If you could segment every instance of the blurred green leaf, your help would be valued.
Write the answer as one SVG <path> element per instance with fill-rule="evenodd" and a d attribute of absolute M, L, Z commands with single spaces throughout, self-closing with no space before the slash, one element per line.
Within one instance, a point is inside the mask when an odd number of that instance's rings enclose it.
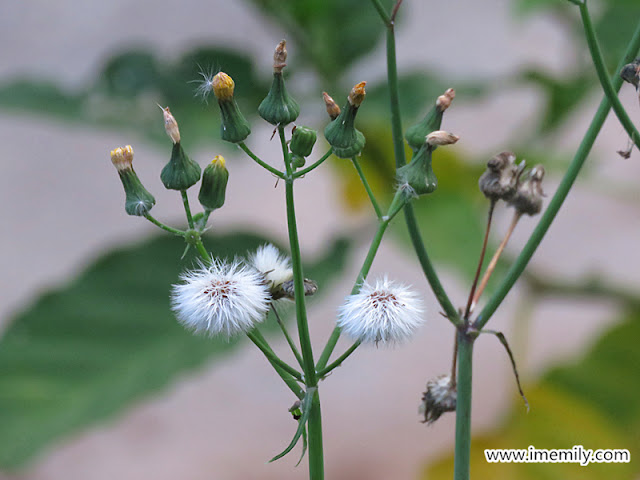
<path fill-rule="evenodd" d="M 109 126 L 136 131 L 154 141 L 160 141 L 169 144 L 164 131 L 161 113 L 156 105 L 169 106 L 180 126 L 183 142 L 187 148 L 203 140 L 219 141 L 220 116 L 214 96 L 208 104 L 195 96 L 195 91 L 202 78 L 200 71 L 210 76 L 221 70 L 231 75 L 236 84 L 236 96 L 241 108 L 249 115 L 257 110 L 257 106 L 268 91 L 271 79 L 258 77 L 247 55 L 227 49 L 205 48 L 194 48 L 172 64 L 159 61 L 151 51 L 137 49 L 116 54 L 108 59 L 94 84 L 79 92 L 67 93 L 55 85 L 21 79 L 0 87 L 0 107 L 27 111 L 52 116 L 68 122 Z"/>
<path fill-rule="evenodd" d="M 504 479 L 595 480 L 612 477 L 618 480 L 633 480 L 640 472 L 639 463 L 591 464 L 586 467 L 575 464 L 492 464 L 485 462 L 484 448 L 510 448 L 525 449 L 532 445 L 537 448 L 571 448 L 575 445 L 582 445 L 585 449 L 622 448 L 630 450 L 632 459 L 640 453 L 640 405 L 637 400 L 640 396 L 640 384 L 637 380 L 640 363 L 640 350 L 636 347 L 640 336 L 640 312 L 634 312 L 621 323 L 605 333 L 581 359 L 569 365 L 554 368 L 541 379 L 537 386 L 524 386 L 532 410 L 526 415 L 519 399 L 515 400 L 513 409 L 504 425 L 495 432 L 474 437 L 472 441 L 472 474 L 478 478 Z M 423 478 L 431 480 L 450 479 L 453 471 L 453 458 L 450 454 L 432 464 L 425 470 Z"/>
<path fill-rule="evenodd" d="M 173 237 L 159 237 L 143 244 L 108 254 L 100 259 L 78 278 L 60 290 L 43 295 L 34 305 L 16 317 L 0 342 L 0 443 L 0 467 L 17 468 L 58 438 L 111 417 L 127 406 L 165 387 L 178 376 L 225 355 L 244 341 L 244 337 L 231 340 L 197 337 L 186 331 L 178 324 L 169 309 L 169 290 L 181 271 L 194 262 L 181 263 L 178 258 L 183 249 L 182 241 Z M 351 243 L 341 237 L 331 244 L 316 263 L 308 264 L 304 274 L 317 281 L 321 292 L 344 267 Z M 207 248 L 219 257 L 231 257 L 254 249 L 269 240 L 255 235 L 236 234 L 206 239 Z M 263 328 L 276 331 L 275 321 L 267 321 Z"/>
<path fill-rule="evenodd" d="M 358 60 L 373 50 L 379 43 L 384 34 L 385 28 L 377 13 L 371 3 L 358 0 L 252 0 L 250 1 L 277 22 L 281 24 L 292 37 L 290 41 L 295 47 L 297 61 L 303 62 L 312 67 L 323 80 L 323 89 L 332 90 L 338 85 L 341 75 Z M 389 12 L 393 3 L 391 0 L 381 0 Z"/>

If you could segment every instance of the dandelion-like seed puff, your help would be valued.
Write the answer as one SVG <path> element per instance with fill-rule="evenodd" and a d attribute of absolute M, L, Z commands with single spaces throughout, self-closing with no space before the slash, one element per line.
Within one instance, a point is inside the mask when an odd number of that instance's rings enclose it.
<path fill-rule="evenodd" d="M 186 272 L 180 276 L 182 283 L 173 286 L 171 295 L 172 309 L 182 325 L 196 333 L 205 333 L 211 336 L 221 334 L 228 337 L 251 330 L 255 324 L 264 320 L 269 307 L 270 294 L 261 274 L 253 269 L 236 261 L 231 262 L 217 261 L 210 267 L 201 265 L 198 269 Z"/>
<path fill-rule="evenodd" d="M 253 253 L 249 257 L 249 263 L 259 272 L 263 275 L 268 287 L 273 291 L 275 291 L 282 287 L 282 284 L 293 279 L 293 272 L 291 266 L 290 259 L 282 253 L 272 244 L 266 244 L 261 246 Z"/>
<path fill-rule="evenodd" d="M 337 324 L 343 332 L 354 340 L 358 340 L 364 343 L 401 343 L 409 339 L 417 328 L 424 322 L 424 307 L 418 295 L 405 286 L 391 281 L 385 277 L 376 281 L 375 286 L 365 282 L 357 295 L 350 295 L 339 309 Z"/>

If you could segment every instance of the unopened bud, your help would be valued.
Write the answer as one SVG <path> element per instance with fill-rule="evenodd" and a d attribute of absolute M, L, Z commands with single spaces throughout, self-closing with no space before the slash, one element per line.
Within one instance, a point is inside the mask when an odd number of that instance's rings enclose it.
<path fill-rule="evenodd" d="M 441 130 L 436 130 L 426 136 L 426 143 L 433 147 L 438 146 L 444 146 L 454 144 L 459 140 L 459 137 L 451 133 Z"/>
<path fill-rule="evenodd" d="M 448 109 L 452 101 L 455 97 L 455 90 L 452 88 L 450 88 L 445 91 L 443 95 L 439 96 L 436 101 L 436 106 L 441 113 Z"/>
<path fill-rule="evenodd" d="M 524 179 L 519 182 L 517 190 L 514 196 L 508 203 L 520 214 L 526 214 L 532 216 L 537 214 L 541 211 L 542 205 L 542 200 L 544 196 L 541 183 L 545 174 L 545 170 L 541 165 L 537 165 L 529 171 Z"/>
<path fill-rule="evenodd" d="M 451 102 L 455 96 L 455 91 L 450 88 L 440 96 L 432 107 L 421 121 L 408 128 L 405 135 L 407 142 L 414 152 L 417 152 L 425 142 L 426 136 L 435 131 L 440 130 L 444 111 L 450 106 Z"/>
<path fill-rule="evenodd" d="M 233 80 L 230 76 L 223 72 L 219 72 L 219 73 L 215 75 L 212 81 L 212 87 L 214 94 L 218 100 L 224 101 L 232 99 L 234 94 L 235 84 Z"/>
<path fill-rule="evenodd" d="M 235 85 L 231 77 L 224 72 L 220 72 L 212 79 L 212 88 L 219 104 L 222 119 L 221 124 L 221 139 L 235 144 L 243 141 L 248 137 L 251 132 L 249 124 L 240 111 L 234 98 L 233 97 Z"/>
<path fill-rule="evenodd" d="M 341 109 L 331 96 L 330 96 L 325 92 L 323 92 L 323 97 L 328 115 L 330 116 L 331 120 L 335 120 L 339 115 L 341 113 Z"/>
<path fill-rule="evenodd" d="M 317 138 L 316 131 L 308 127 L 302 126 L 297 126 L 293 129 L 290 145 L 290 149 L 292 154 L 306 157 L 310 155 Z"/>
<path fill-rule="evenodd" d="M 168 107 L 162 107 L 158 105 L 163 112 L 163 114 L 166 134 L 170 137 L 174 144 L 180 142 L 180 134 L 177 122 L 174 117 L 171 113 Z"/>
<path fill-rule="evenodd" d="M 354 86 L 350 92 L 348 96 L 349 103 L 355 107 L 359 107 L 362 103 L 365 97 L 366 93 L 365 89 L 366 81 L 362 81 Z"/>
<path fill-rule="evenodd" d="M 133 148 L 128 144 L 127 146 L 115 149 L 110 152 L 111 160 L 117 171 L 121 180 L 125 193 L 125 210 L 128 215 L 143 216 L 147 214 L 155 204 L 155 199 L 144 187 L 132 167 L 133 155 Z"/>
<path fill-rule="evenodd" d="M 637 59 L 623 67 L 620 73 L 621 78 L 625 81 L 632 84 L 638 89 L 640 85 L 640 58 Z"/>
<path fill-rule="evenodd" d="M 423 395 L 421 404 L 419 408 L 419 413 L 424 416 L 423 423 L 433 424 L 444 412 L 456 411 L 457 394 L 456 387 L 452 384 L 450 375 L 444 375 L 431 380 L 427 384 L 427 388 Z"/>
<path fill-rule="evenodd" d="M 365 86 L 366 82 L 361 82 L 352 88 L 345 106 L 337 117 L 325 128 L 324 133 L 326 139 L 333 149 L 333 153 L 340 158 L 351 158 L 360 154 L 365 144 L 365 138 L 363 134 L 355 128 L 355 117 L 359 108 L 365 96 Z"/>
<path fill-rule="evenodd" d="M 188 157 L 184 151 L 180 142 L 173 145 L 172 153 L 169 161 L 161 171 L 161 181 L 167 189 L 182 191 L 186 190 L 199 181 L 201 173 L 201 169 L 199 165 Z"/>
<path fill-rule="evenodd" d="M 516 157 L 514 153 L 506 151 L 494 156 L 487 164 L 487 169 L 482 175 L 479 180 L 479 187 L 483 194 L 492 201 L 505 200 L 511 199 L 516 192 L 518 181 L 524 167 L 524 161 L 519 165 L 515 164 Z"/>
<path fill-rule="evenodd" d="M 229 173 L 226 167 L 225 159 L 218 154 L 207 167 L 203 170 L 201 186 L 198 198 L 202 206 L 207 210 L 211 211 L 220 208 L 224 205 Z"/>
<path fill-rule="evenodd" d="M 286 45 L 286 41 L 282 40 L 277 46 L 274 53 L 273 62 L 274 60 L 273 67 L 274 73 L 281 73 L 283 68 L 286 66 L 287 54 Z"/>
<path fill-rule="evenodd" d="M 300 108 L 297 102 L 288 95 L 283 77 L 282 70 L 285 65 L 286 55 L 285 41 L 283 40 L 277 45 L 274 56 L 274 69 L 272 86 L 266 97 L 261 103 L 258 108 L 258 112 L 261 117 L 273 125 L 285 125 L 295 121 L 300 112 Z M 279 67 L 275 68 L 277 62 Z M 278 59 L 282 61 L 278 64 Z"/>

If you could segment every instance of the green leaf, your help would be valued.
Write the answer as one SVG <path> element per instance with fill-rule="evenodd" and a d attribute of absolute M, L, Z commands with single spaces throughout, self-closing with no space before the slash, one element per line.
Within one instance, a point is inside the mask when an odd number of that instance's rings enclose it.
<path fill-rule="evenodd" d="M 290 443 L 283 451 L 272 458 L 269 462 L 273 462 L 283 457 L 293 449 L 301 437 L 305 436 L 306 426 L 310 413 L 313 397 L 316 393 L 317 388 L 312 388 L 307 391 L 301 405 L 302 415 L 298 420 L 298 426 L 294 435 Z M 303 456 L 306 449 L 306 439 L 303 442 Z"/>
<path fill-rule="evenodd" d="M 181 263 L 182 242 L 175 237 L 159 237 L 143 244 L 108 254 L 100 259 L 74 281 L 57 291 L 43 295 L 35 304 L 16 317 L 0 342 L 0 441 L 0 467 L 17 468 L 58 438 L 112 417 L 127 406 L 165 387 L 176 377 L 227 354 L 246 338 L 212 339 L 193 336 L 178 324 L 169 309 L 169 290 L 181 271 L 193 264 L 193 258 Z M 306 265 L 305 274 L 317 281 L 320 293 L 344 267 L 349 250 L 350 241 L 340 238 L 333 243 L 316 263 Z M 254 235 L 236 234 L 205 239 L 206 247 L 220 258 L 242 255 L 269 240 Z M 263 328 L 276 331 L 276 323 L 268 320 Z"/>

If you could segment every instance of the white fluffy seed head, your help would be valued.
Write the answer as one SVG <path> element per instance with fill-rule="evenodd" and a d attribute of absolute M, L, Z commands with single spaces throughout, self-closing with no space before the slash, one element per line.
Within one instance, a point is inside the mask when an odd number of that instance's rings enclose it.
<path fill-rule="evenodd" d="M 250 331 L 255 324 L 264 320 L 269 307 L 270 295 L 261 274 L 251 268 L 236 261 L 231 262 L 217 261 L 210 267 L 201 266 L 195 270 L 186 272 L 179 277 L 183 283 L 172 286 L 171 301 L 173 310 L 181 324 L 196 333 L 204 333 L 210 336 L 221 334 L 230 337 L 238 333 Z"/>
<path fill-rule="evenodd" d="M 405 286 L 391 281 L 386 277 L 376 280 L 375 285 L 365 282 L 362 286 L 359 293 L 349 296 L 339 309 L 337 324 L 342 330 L 346 334 L 354 340 L 359 340 L 365 343 L 401 343 L 409 339 L 417 328 L 424 322 L 424 307 L 417 294 Z"/>
<path fill-rule="evenodd" d="M 268 287 L 272 292 L 280 290 L 282 284 L 293 278 L 293 272 L 291 266 L 290 259 L 279 251 L 273 244 L 266 244 L 261 246 L 253 253 L 249 255 L 249 263 L 259 272 L 263 275 Z"/>

